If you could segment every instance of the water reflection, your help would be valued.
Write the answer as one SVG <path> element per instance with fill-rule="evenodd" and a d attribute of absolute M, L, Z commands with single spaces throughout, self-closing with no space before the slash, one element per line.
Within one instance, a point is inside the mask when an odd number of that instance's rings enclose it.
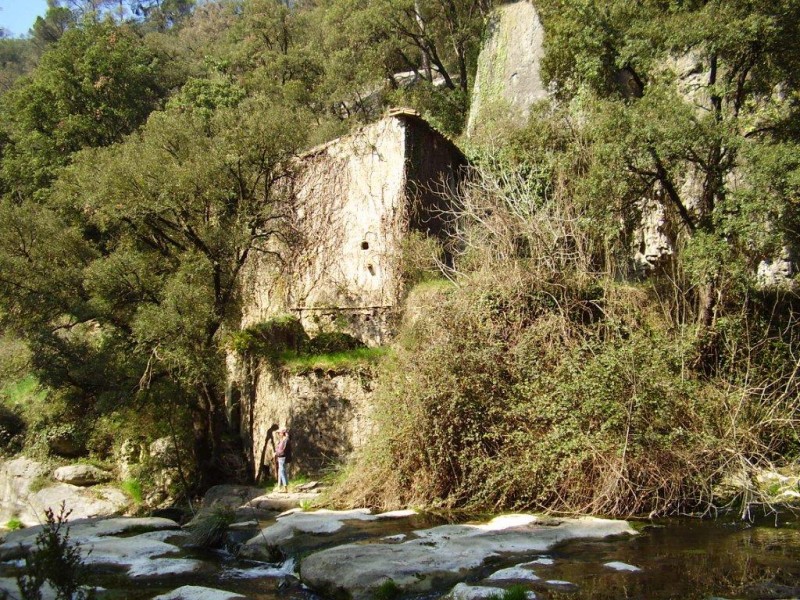
<path fill-rule="evenodd" d="M 738 598 L 744 599 L 793 598 L 800 596 L 800 533 L 794 520 L 775 526 L 774 521 L 754 524 L 746 524 L 717 521 L 671 520 L 646 528 L 641 535 L 634 538 L 589 542 L 570 542 L 554 550 L 550 555 L 555 561 L 551 567 L 536 569 L 541 578 L 563 579 L 577 584 L 578 590 L 569 593 L 535 586 L 538 598 L 605 599 L 680 599 Z M 609 569 L 603 563 L 618 561 L 640 567 L 640 572 L 620 572 Z"/>

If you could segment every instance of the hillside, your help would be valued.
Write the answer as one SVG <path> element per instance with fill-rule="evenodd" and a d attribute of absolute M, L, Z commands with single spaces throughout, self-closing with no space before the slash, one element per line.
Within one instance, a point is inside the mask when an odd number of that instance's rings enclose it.
<path fill-rule="evenodd" d="M 5 452 L 47 458 L 82 457 L 112 465 L 126 446 L 170 438 L 185 462 L 169 493 L 191 497 L 215 483 L 259 477 L 261 433 L 244 432 L 237 397 L 257 396 L 254 373 L 294 365 L 296 371 L 341 374 L 314 361 L 337 350 L 362 351 L 356 377 L 369 390 L 370 436 L 337 470 L 331 503 L 389 508 L 413 505 L 500 510 L 511 507 L 615 515 L 703 512 L 730 502 L 779 501 L 782 489 L 767 490 L 761 474 L 795 466 L 798 456 L 797 263 L 800 175 L 797 81 L 800 64 L 800 4 L 795 0 L 698 2 L 547 0 L 502 5 L 485 0 L 165 1 L 53 3 L 26 40 L 0 40 L 4 59 L 0 82 L 0 438 Z M 340 256 L 313 238 L 312 198 L 364 189 L 384 200 L 390 195 L 379 176 L 314 188 L 354 152 L 387 160 L 382 140 L 363 133 L 387 114 L 413 120 L 425 132 L 398 141 L 399 188 L 417 203 L 391 245 L 360 237 L 353 253 L 385 247 L 389 262 L 368 259 L 361 271 L 398 267 L 393 279 L 364 300 L 330 274 L 346 260 L 322 267 L 319 256 Z M 364 340 L 345 318 L 319 326 L 319 315 L 344 306 L 350 298 L 362 325 L 371 308 L 392 307 L 380 336 Z M 265 308 L 259 322 L 252 301 L 255 269 L 263 304 L 296 312 L 301 328 Z M 297 274 L 329 290 L 307 306 L 297 299 Z M 145 464 L 131 476 L 154 486 L 158 468 Z M 389 346 L 367 356 L 359 344 L 375 338 Z M 303 166 L 326 152 L 335 159 L 314 171 Z M 332 333 L 347 349 L 308 337 Z M 421 173 L 416 195 L 409 192 L 414 173 Z M 244 380 L 230 377 L 235 360 Z"/>

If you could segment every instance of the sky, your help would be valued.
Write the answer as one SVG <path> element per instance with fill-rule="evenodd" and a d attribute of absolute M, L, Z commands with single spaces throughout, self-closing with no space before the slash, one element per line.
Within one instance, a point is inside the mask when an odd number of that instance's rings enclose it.
<path fill-rule="evenodd" d="M 35 21 L 37 16 L 43 16 L 47 9 L 47 4 L 46 0 L 0 0 L 0 26 L 11 32 L 12 36 L 19 36 L 27 34 L 29 30 Z"/>

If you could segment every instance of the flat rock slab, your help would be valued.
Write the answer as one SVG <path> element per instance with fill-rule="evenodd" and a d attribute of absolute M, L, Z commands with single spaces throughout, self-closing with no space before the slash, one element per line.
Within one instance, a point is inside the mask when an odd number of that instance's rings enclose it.
<path fill-rule="evenodd" d="M 69 535 L 72 543 L 80 545 L 95 541 L 100 538 L 138 531 L 147 532 L 166 530 L 177 530 L 181 527 L 175 522 L 169 519 L 154 517 L 147 518 L 126 518 L 88 519 L 69 522 L 64 528 L 69 527 Z M 0 560 L 6 560 L 23 557 L 35 544 L 36 536 L 42 531 L 43 527 L 40 525 L 12 532 L 6 536 L 4 543 L 0 545 Z"/>
<path fill-rule="evenodd" d="M 445 596 L 445 600 L 489 600 L 495 598 L 502 598 L 507 589 L 501 587 L 481 586 L 473 586 L 463 583 L 459 583 Z M 527 591 L 526 596 L 527 600 L 536 600 L 536 594 L 531 591 Z"/>
<path fill-rule="evenodd" d="M 344 511 L 323 510 L 305 512 L 298 510 L 293 510 L 278 517 L 275 523 L 264 528 L 255 536 L 243 544 L 239 551 L 240 556 L 248 558 L 263 559 L 273 561 L 282 559 L 288 555 L 304 553 L 321 545 L 330 545 L 340 540 L 342 536 L 371 537 L 361 525 L 396 519 L 404 519 L 417 515 L 416 511 L 398 511 L 373 515 L 369 509 L 359 509 Z"/>
<path fill-rule="evenodd" d="M 563 541 L 579 538 L 601 538 L 620 534 L 636 535 L 627 522 L 593 518 L 563 519 L 555 522 L 530 515 L 506 515 L 484 524 L 445 525 L 415 532 L 417 538 L 401 543 L 348 544 L 320 551 L 307 557 L 302 561 L 300 571 L 303 583 L 328 596 L 346 594 L 356 600 L 365 600 L 372 597 L 376 589 L 389 578 L 405 593 L 424 593 L 437 586 L 452 585 L 463 580 L 483 566 L 487 559 L 504 555 L 543 552 Z"/>
<path fill-rule="evenodd" d="M 246 598 L 245 596 L 218 589 L 187 585 L 181 587 L 166 594 L 157 596 L 152 600 L 232 600 Z"/>

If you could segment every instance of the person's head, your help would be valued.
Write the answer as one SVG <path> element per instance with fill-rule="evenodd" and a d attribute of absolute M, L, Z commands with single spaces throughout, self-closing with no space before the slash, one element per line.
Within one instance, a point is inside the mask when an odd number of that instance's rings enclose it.
<path fill-rule="evenodd" d="M 278 429 L 278 433 L 282 436 L 287 436 L 288 434 L 288 430 L 284 427 L 282 427 Z"/>

